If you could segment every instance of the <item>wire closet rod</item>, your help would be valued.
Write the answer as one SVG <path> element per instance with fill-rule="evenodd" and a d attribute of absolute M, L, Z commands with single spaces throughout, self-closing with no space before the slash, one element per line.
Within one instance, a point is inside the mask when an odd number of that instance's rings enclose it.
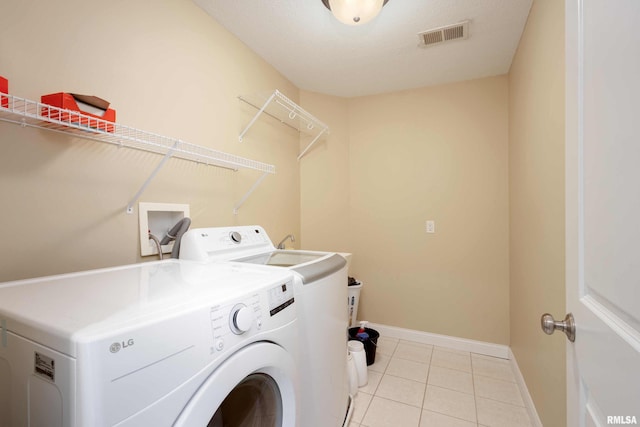
<path fill-rule="evenodd" d="M 171 157 L 236 171 L 243 169 L 257 170 L 263 173 L 257 181 L 261 182 L 266 174 L 275 174 L 275 166 L 209 148 L 188 143 L 183 141 L 104 120 L 75 111 L 60 108 L 7 94 L 0 94 L 0 121 L 17 124 L 23 127 L 37 128 L 91 140 L 144 151 L 165 156 L 127 206 L 127 212 L 132 213 L 134 204 L 160 169 Z M 242 200 L 244 201 L 255 188 L 255 184 Z M 237 213 L 238 205 L 233 210 Z"/>

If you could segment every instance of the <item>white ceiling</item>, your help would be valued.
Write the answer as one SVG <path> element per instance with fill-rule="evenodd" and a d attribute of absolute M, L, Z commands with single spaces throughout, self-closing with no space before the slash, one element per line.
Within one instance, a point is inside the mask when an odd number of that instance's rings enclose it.
<path fill-rule="evenodd" d="M 319 0 L 193 0 L 215 19 L 301 89 L 338 96 L 349 97 L 381 93 L 503 74 L 507 73 L 521 36 L 533 0 L 390 0 L 375 20 L 362 26 L 348 26 L 338 22 Z M 424 48 L 418 47 L 417 32 L 469 20 L 469 38 Z"/>

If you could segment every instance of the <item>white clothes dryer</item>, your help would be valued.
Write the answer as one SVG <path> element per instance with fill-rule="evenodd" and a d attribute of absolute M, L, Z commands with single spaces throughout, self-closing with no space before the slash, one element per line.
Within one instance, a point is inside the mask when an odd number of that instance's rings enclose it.
<path fill-rule="evenodd" d="M 347 414 L 353 405 L 349 395 L 347 356 L 347 338 L 348 316 L 346 303 L 348 296 L 346 259 L 335 253 L 292 250 L 276 250 L 264 229 L 258 226 L 235 226 L 197 229 L 192 229 L 182 236 L 180 258 L 198 261 L 206 264 L 222 261 L 261 265 L 268 270 L 290 271 L 294 273 L 294 291 L 298 312 L 300 349 L 301 404 L 300 409 L 302 427 L 341 427 L 348 422 Z"/>
<path fill-rule="evenodd" d="M 0 427 L 59 427 L 144 426 L 217 427 L 238 426 L 298 427 L 297 319 L 291 272 L 271 271 L 236 265 L 206 265 L 174 260 L 156 262 L 0 284 Z"/>

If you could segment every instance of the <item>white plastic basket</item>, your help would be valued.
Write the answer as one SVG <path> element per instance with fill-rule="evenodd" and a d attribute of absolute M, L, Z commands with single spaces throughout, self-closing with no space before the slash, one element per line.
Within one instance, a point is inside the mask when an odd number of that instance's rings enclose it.
<path fill-rule="evenodd" d="M 349 323 L 350 327 L 358 326 L 357 321 L 358 303 L 359 305 L 360 293 L 363 285 L 359 281 L 357 285 L 348 286 L 348 311 Z"/>

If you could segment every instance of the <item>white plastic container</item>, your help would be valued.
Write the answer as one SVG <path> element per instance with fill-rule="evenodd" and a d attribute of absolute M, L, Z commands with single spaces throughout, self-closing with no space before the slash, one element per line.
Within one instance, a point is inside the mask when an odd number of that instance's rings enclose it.
<path fill-rule="evenodd" d="M 358 285 L 348 286 L 348 310 L 349 324 L 351 328 L 357 326 L 357 316 L 360 293 L 363 285 L 360 281 Z"/>
<path fill-rule="evenodd" d="M 352 356 L 355 363 L 358 381 L 358 386 L 361 387 L 366 386 L 368 382 L 368 373 L 367 369 L 366 356 L 363 344 L 359 341 L 352 340 L 348 341 L 348 350 Z"/>

